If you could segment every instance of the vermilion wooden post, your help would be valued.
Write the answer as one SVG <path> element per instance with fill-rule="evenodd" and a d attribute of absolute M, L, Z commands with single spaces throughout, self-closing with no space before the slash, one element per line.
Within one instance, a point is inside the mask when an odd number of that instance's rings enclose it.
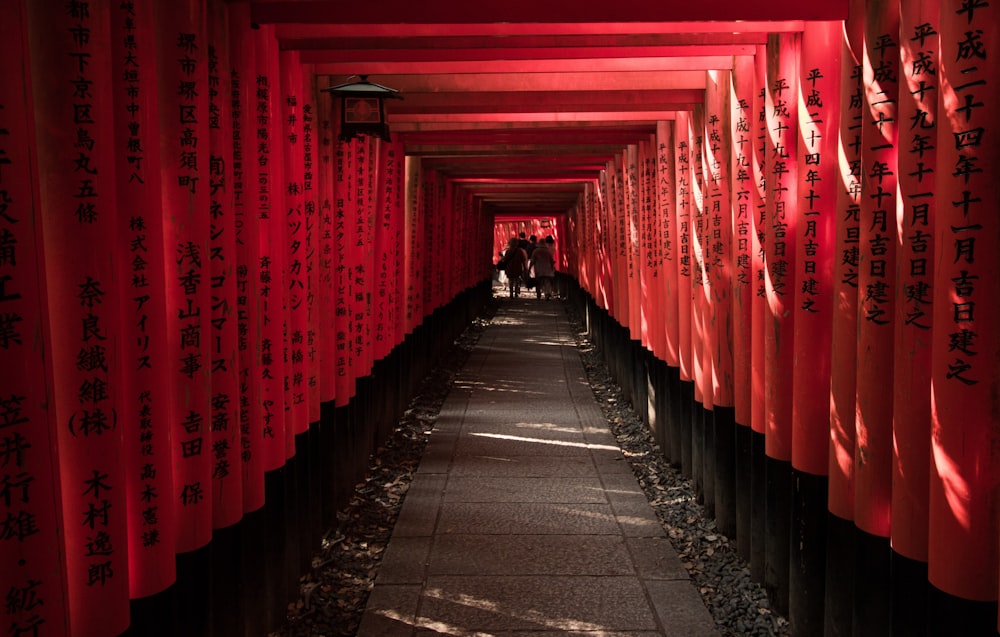
<path fill-rule="evenodd" d="M 279 185 L 283 196 L 278 199 L 283 202 L 281 210 L 287 233 L 287 276 L 282 282 L 288 294 L 287 318 L 288 330 L 285 336 L 285 381 L 291 400 L 291 405 L 286 405 L 286 412 L 291 420 L 288 424 L 293 434 L 303 434 L 309 427 L 309 390 L 308 345 L 310 295 L 309 288 L 309 231 L 306 221 L 305 170 L 305 157 L 302 150 L 303 138 L 302 124 L 304 97 L 302 90 L 302 65 L 297 51 L 281 51 L 277 57 L 281 76 L 280 113 L 281 136 L 279 140 L 283 151 L 284 179 Z"/>
<path fill-rule="evenodd" d="M 317 165 L 318 173 L 318 242 L 319 330 L 320 366 L 320 399 L 323 404 L 335 401 L 337 372 L 336 293 L 337 282 L 336 267 L 338 256 L 335 235 L 335 193 L 334 188 L 337 153 L 336 132 L 333 122 L 334 105 L 331 93 L 317 90 L 318 149 Z M 317 88 L 325 86 L 326 80 L 317 78 Z"/>
<path fill-rule="evenodd" d="M 403 168 L 404 150 L 401 143 L 397 141 L 380 145 L 378 201 L 374 250 L 375 259 L 373 301 L 373 335 L 376 359 L 380 360 L 386 357 L 396 344 L 396 314 L 397 310 L 396 289 L 397 278 L 401 273 L 397 272 L 398 250 L 397 221 L 402 213 Z"/>
<path fill-rule="evenodd" d="M 306 254 L 303 266 L 306 270 L 305 279 L 307 314 L 307 326 L 305 338 L 307 411 L 309 424 L 320 422 L 320 368 L 321 358 L 320 349 L 322 310 L 320 300 L 322 293 L 319 285 L 320 271 L 320 221 L 319 217 L 320 169 L 320 141 L 317 111 L 317 99 L 314 76 L 311 65 L 303 65 L 301 74 L 302 86 L 300 95 L 303 174 L 302 183 Z"/>
<path fill-rule="evenodd" d="M 283 282 L 288 294 L 287 313 L 288 329 L 285 336 L 286 364 L 286 383 L 290 391 L 291 403 L 286 409 L 293 435 L 304 433 L 308 428 L 310 420 L 308 395 L 309 391 L 308 340 L 310 314 L 309 265 L 309 230 L 306 217 L 305 160 L 303 125 L 303 107 L 305 103 L 303 92 L 302 69 L 298 51 L 282 51 L 279 55 L 281 83 L 280 107 L 281 121 L 281 133 L 280 141 L 284 155 L 284 172 L 278 184 L 284 194 L 284 205 L 282 209 L 282 220 L 287 230 L 287 277 Z"/>
<path fill-rule="evenodd" d="M 751 402 L 753 380 L 752 359 L 752 309 L 754 282 L 753 259 L 753 223 L 759 203 L 759 196 L 754 179 L 753 151 L 755 115 L 752 108 L 754 91 L 754 62 L 751 56 L 734 57 L 734 67 L 730 82 L 730 125 L 728 130 L 730 145 L 730 178 L 732 207 L 731 246 L 729 261 L 731 270 L 734 418 L 736 425 L 736 538 L 738 553 L 749 563 L 751 552 L 752 497 L 751 492 L 752 471 Z"/>
<path fill-rule="evenodd" d="M 998 294 L 1000 290 L 1000 222 L 995 211 L 998 192 L 996 166 L 1000 165 L 1000 149 L 996 137 L 998 17 L 996 4 L 943 2 L 940 17 L 940 75 L 938 113 L 933 321 L 931 419 L 931 450 L 929 556 L 929 581 L 938 589 L 957 598 L 982 602 L 997 600 L 997 485 L 1000 480 L 1000 464 L 997 460 L 997 397 L 1000 393 Z M 984 632 L 994 626 L 979 621 L 984 608 L 993 615 L 988 603 L 969 608 L 974 619 L 967 624 L 973 632 Z M 930 629 L 939 631 L 949 620 L 934 604 Z"/>
<path fill-rule="evenodd" d="M 795 469 L 816 476 L 827 475 L 829 451 L 829 406 L 832 308 L 833 298 L 832 280 L 835 249 L 835 229 L 838 182 L 838 150 L 840 71 L 839 45 L 843 26 L 838 23 L 810 23 L 803 35 L 799 82 L 802 108 L 798 111 L 798 180 L 796 266 L 799 281 L 791 307 L 795 315 L 793 399 L 792 410 L 792 464 Z"/>
<path fill-rule="evenodd" d="M 679 364 L 677 278 L 678 246 L 677 231 L 677 209 L 675 179 L 674 132 L 672 123 L 667 121 L 658 121 L 657 125 L 656 142 L 656 197 L 655 201 L 658 211 L 658 242 L 662 250 L 662 256 L 658 259 L 661 284 L 654 293 L 655 303 L 662 306 L 660 312 L 664 344 L 663 355 L 665 361 L 670 367 L 677 368 Z M 680 460 L 672 457 L 674 461 Z"/>
<path fill-rule="evenodd" d="M 800 200 L 797 181 L 797 137 L 799 36 L 791 35 L 770 35 L 768 46 L 766 105 L 768 143 L 766 147 L 766 194 L 767 220 L 765 226 L 765 289 L 767 306 L 764 326 L 765 342 L 765 407 L 767 427 L 767 455 L 775 460 L 790 461 L 792 453 L 792 390 L 794 314 L 792 310 L 796 286 L 795 246 L 798 234 L 797 219 Z"/>
<path fill-rule="evenodd" d="M 799 78 L 800 108 L 798 114 L 798 187 L 796 261 L 798 283 L 791 311 L 795 312 L 792 423 L 792 450 L 793 484 L 789 618 L 798 633 L 809 634 L 823 632 L 827 513 L 827 474 L 829 453 L 832 316 L 833 291 L 832 280 L 835 254 L 838 181 L 838 154 L 841 22 L 810 22 L 803 33 Z"/>
<path fill-rule="evenodd" d="M 797 275 L 795 254 L 798 235 L 798 211 L 800 203 L 797 172 L 797 146 L 800 34 L 769 35 L 766 97 L 767 136 L 766 157 L 766 178 L 765 277 L 766 305 L 764 321 L 765 367 L 765 398 L 767 474 L 765 585 L 770 597 L 782 612 L 787 611 L 789 588 L 789 545 L 791 493 L 792 417 L 794 318 L 793 307 Z"/>
<path fill-rule="evenodd" d="M 251 276 L 256 277 L 260 296 L 259 355 L 261 390 L 262 451 L 265 472 L 282 467 L 287 457 L 288 439 L 285 426 L 284 351 L 285 316 L 284 305 L 284 275 L 287 246 L 285 238 L 285 216 L 282 179 L 283 161 L 280 139 L 280 78 L 278 70 L 278 52 L 273 27 L 263 26 L 253 32 L 255 45 L 254 110 L 256 121 L 253 129 L 256 165 L 252 169 L 254 203 L 258 221 L 259 260 L 256 267 L 251 267 Z"/>
<path fill-rule="evenodd" d="M 232 165 L 233 225 L 236 247 L 236 305 L 239 399 L 238 423 L 240 439 L 239 456 L 242 468 L 243 512 L 257 511 L 264 503 L 263 427 L 261 416 L 261 383 L 259 365 L 260 303 L 258 270 L 260 254 L 258 241 L 259 227 L 256 184 L 257 179 L 256 124 L 257 101 L 254 39 L 250 29 L 249 4 L 232 2 L 229 6 L 230 83 L 232 92 L 231 115 L 233 158 Z"/>
<path fill-rule="evenodd" d="M 352 321 L 354 310 L 351 276 L 354 266 L 354 255 L 351 244 L 356 218 L 356 193 L 354 189 L 354 174 L 356 170 L 355 143 L 341 141 L 337 143 L 334 191 L 334 234 L 336 245 L 337 260 L 335 280 L 336 350 L 337 380 L 336 395 L 337 407 L 345 407 L 355 395 L 355 387 L 352 363 Z"/>
<path fill-rule="evenodd" d="M 750 571 L 754 581 L 764 582 L 766 498 L 766 436 L 767 426 L 765 412 L 765 340 L 766 274 L 764 264 L 764 251 L 767 221 L 767 160 L 768 131 L 766 105 L 767 85 L 767 53 L 765 45 L 757 45 L 754 57 L 754 89 L 752 107 L 753 146 L 751 163 L 753 168 L 753 189 L 756 195 L 752 200 L 755 205 L 752 211 L 751 242 L 752 301 L 751 306 L 751 375 L 752 387 L 750 407 L 751 423 L 751 498 L 752 502 Z"/>
<path fill-rule="evenodd" d="M 832 634 L 849 634 L 853 629 L 854 545 L 854 472 L 856 348 L 858 320 L 857 307 L 861 188 L 861 137 L 863 125 L 863 99 L 861 66 L 863 38 L 864 0 L 851 0 L 849 19 L 844 22 L 841 40 L 841 76 L 838 148 L 835 256 L 831 284 L 832 302 L 830 414 L 830 437 L 828 467 L 828 538 L 826 554 L 825 628 Z"/>
<path fill-rule="evenodd" d="M 0 443 L 7 451 L 0 472 L 0 482 L 11 487 L 11 497 L 0 505 L 0 517 L 7 521 L 0 545 L 0 567 L 4 583 L 0 588 L 7 602 L 0 612 L 0 624 L 11 633 L 64 636 L 69 634 L 66 569 L 61 548 L 63 530 L 55 413 L 44 406 L 53 393 L 52 354 L 48 348 L 35 348 L 35 335 L 49 340 L 42 215 L 38 175 L 33 159 L 36 131 L 26 1 L 16 1 L 0 5 L 0 39 L 6 53 L 0 57 L 0 76 L 11 79 L 0 84 L 0 286 L 0 353 L 5 363 L 0 369 Z M 35 66 L 38 71 L 48 75 L 49 68 Z M 63 64 L 52 52 L 48 59 Z"/>
<path fill-rule="evenodd" d="M 836 254 L 833 282 L 834 295 L 831 368 L 832 372 L 830 410 L 831 423 L 829 467 L 829 510 L 835 515 L 845 520 L 854 520 L 854 464 L 857 339 L 858 320 L 857 307 L 860 250 L 861 166 L 862 131 L 864 126 L 864 100 L 862 80 L 863 14 L 863 0 L 852 0 L 852 19 L 846 22 L 842 46 L 839 152 L 842 156 L 838 170 L 840 185 L 837 195 Z"/>
<path fill-rule="evenodd" d="M 899 3 L 894 1 L 867 5 L 864 31 L 865 55 L 863 78 L 866 99 L 862 133 L 862 186 L 860 220 L 858 365 L 856 411 L 855 488 L 855 523 L 859 530 L 857 549 L 858 576 L 855 583 L 855 618 L 879 631 L 889 631 L 889 558 L 888 543 L 891 495 L 893 346 L 896 327 L 895 318 L 897 230 L 895 220 L 897 201 L 897 167 L 899 44 Z"/>
<path fill-rule="evenodd" d="M 122 324 L 122 386 L 124 401 L 123 421 L 127 460 L 130 595 L 135 599 L 151 595 L 166 589 L 175 579 L 176 536 L 173 509 L 169 495 L 173 490 L 171 445 L 173 414 L 166 335 L 167 325 L 163 219 L 161 200 L 161 158 L 157 149 L 159 142 L 159 113 L 156 80 L 156 37 L 153 3 L 141 1 L 112 8 L 112 64 L 116 112 L 124 115 L 116 118 L 116 177 L 119 211 L 120 272 L 125 273 Z"/>
<path fill-rule="evenodd" d="M 657 359 L 664 360 L 664 329 L 662 313 L 664 299 L 661 294 L 662 237 L 659 232 L 662 222 L 656 202 L 656 164 L 655 135 L 640 144 L 640 177 L 641 247 L 642 317 L 643 343 Z M 662 422 L 658 425 L 662 430 Z"/>
<path fill-rule="evenodd" d="M 210 41 L 208 48 L 209 144 L 209 163 L 207 167 L 210 203 L 211 337 L 210 341 L 211 373 L 213 528 L 223 528 L 238 522 L 242 516 L 242 473 L 240 463 L 238 327 L 237 316 L 237 254 L 235 220 L 233 214 L 233 130 L 228 17 L 225 3 L 210 3 L 208 22 Z"/>
<path fill-rule="evenodd" d="M 29 230 L 32 217 L 41 220 L 45 289 L 48 296 L 50 338 L 40 344 L 35 332 L 45 306 L 32 305 L 32 278 L 15 279 L 9 263 L 0 269 L 0 333 L 4 347 L 43 347 L 51 358 L 51 393 L 17 384 L 1 388 L 4 439 L 10 438 L 25 453 L 49 454 L 49 447 L 24 447 L 25 443 L 44 444 L 45 423 L 36 405 L 46 405 L 56 428 L 53 439 L 59 469 L 32 481 L 25 471 L 0 470 L 13 477 L 6 514 L 23 516 L 6 530 L 5 542 L 27 540 L 34 529 L 52 534 L 54 520 L 41 508 L 49 475 L 60 480 L 63 525 L 59 541 L 40 550 L 57 553 L 66 565 L 70 635 L 118 634 L 128 626 L 127 498 L 120 346 L 120 281 L 113 256 L 120 252 L 113 137 L 113 104 L 109 7 L 31 2 L 27 10 L 31 87 L 15 84 L 10 90 L 33 95 L 35 121 L 34 140 L 20 136 L 29 131 L 4 127 L 0 142 L 12 166 L 4 168 L 0 200 L 0 235 L 19 233 L 26 249 L 36 241 Z M 34 582 L 42 583 L 58 608 L 58 571 L 38 572 L 46 558 L 32 556 L 31 577 L 15 565 L 13 598 L 34 601 Z M 11 111 L 0 111 L 5 124 L 27 124 L 26 104 L 7 93 Z M 40 514 L 49 527 L 35 526 L 29 516 L 36 486 Z M 41 204 L 31 209 L 31 171 L 37 171 Z M 23 635 L 42 630 L 30 613 L 20 621 Z M 50 620 L 57 631 L 60 619 L 41 609 L 39 617 Z M 6 239 L 5 259 L 18 247 Z M 15 175 L 25 175 L 23 185 L 10 185 Z M 28 417 L 35 417 L 33 431 L 25 431 Z M 16 252 L 12 256 L 30 270 L 36 264 L 20 260 Z M 14 140 L 28 152 L 15 154 Z M 48 462 L 40 460 L 33 470 L 42 470 Z"/>
<path fill-rule="evenodd" d="M 623 175 L 624 186 L 623 193 L 628 226 L 627 245 L 627 270 L 629 295 L 628 304 L 628 328 L 631 340 L 641 342 L 642 338 L 641 316 L 640 233 L 640 220 L 639 147 L 635 144 L 629 144 L 624 154 Z"/>
<path fill-rule="evenodd" d="M 707 450 L 714 446 L 714 430 L 711 426 L 713 393 L 712 386 L 712 369 L 711 338 L 708 333 L 711 328 L 710 275 L 706 268 L 707 235 L 708 231 L 705 156 L 705 130 L 706 110 L 704 104 L 695 105 L 691 118 L 690 143 L 693 173 L 692 220 L 691 244 L 692 248 L 691 333 L 694 391 L 694 399 L 698 404 L 692 405 L 691 419 L 692 443 L 692 467 L 695 492 L 699 499 L 703 500 L 707 514 L 714 517 L 714 466 Z"/>
<path fill-rule="evenodd" d="M 706 158 L 708 230 L 707 235 L 707 266 L 710 271 L 712 324 L 711 335 L 713 425 L 715 463 L 716 517 L 719 529 L 731 537 L 736 536 L 736 435 L 734 413 L 734 355 L 732 285 L 732 244 L 733 206 L 730 170 L 730 98 L 731 70 L 708 72 L 706 135 Z"/>
<path fill-rule="evenodd" d="M 729 160 L 730 150 L 729 123 L 729 99 L 730 71 L 717 72 L 713 71 L 709 73 L 709 84 L 706 97 L 707 112 L 706 125 L 706 212 L 707 216 L 706 267 L 709 272 L 713 329 L 709 333 L 713 372 L 712 376 L 713 406 L 733 407 L 733 375 L 734 353 L 732 333 L 732 294 L 731 287 L 732 265 L 728 260 L 732 249 L 731 233 L 733 214 Z"/>
<path fill-rule="evenodd" d="M 422 250 L 420 235 L 422 228 L 419 200 L 420 186 L 423 181 L 420 158 L 406 157 L 406 218 L 405 247 L 407 268 L 406 277 L 406 335 L 412 334 L 414 329 L 419 325 L 422 314 L 422 290 L 419 274 L 419 266 Z"/>
<path fill-rule="evenodd" d="M 705 269 L 705 249 L 707 226 L 705 207 L 706 203 L 704 159 L 705 115 L 705 106 L 700 104 L 695 106 L 690 118 L 689 140 L 692 174 L 692 198 L 691 245 L 692 249 L 691 304 L 691 338 L 694 392 L 694 398 L 707 409 L 711 408 L 711 372 L 710 354 L 706 355 L 706 311 L 708 287 Z M 695 457 L 701 444 L 695 442 Z M 696 474 L 695 483 L 697 488 L 699 478 Z M 696 411 L 693 416 L 700 419 L 700 415 Z M 698 427 L 694 431 L 698 435 Z"/>
<path fill-rule="evenodd" d="M 898 116 L 901 122 L 909 122 L 899 133 L 898 180 L 901 200 L 896 212 L 900 233 L 897 257 L 896 322 L 894 353 L 893 445 L 891 519 L 891 542 L 894 552 L 893 573 L 894 598 L 893 631 L 914 633 L 924 626 L 922 619 L 904 611 L 903 603 L 926 604 L 926 577 L 930 451 L 930 406 L 933 300 L 934 228 L 936 157 L 937 70 L 939 2 L 904 2 L 900 4 L 900 40 L 902 59 Z"/>
<path fill-rule="evenodd" d="M 607 168 L 600 173 L 598 184 L 597 207 L 597 222 L 595 226 L 595 238 L 598 248 L 598 259 L 595 265 L 597 269 L 600 306 L 614 318 L 616 296 L 619 292 L 614 289 L 614 263 L 615 248 L 613 239 L 615 231 L 611 218 L 611 177 L 610 172 Z"/>
<path fill-rule="evenodd" d="M 692 357 L 691 332 L 691 282 L 693 262 L 692 236 L 693 208 L 691 201 L 693 186 L 693 174 L 691 165 L 690 134 L 690 112 L 682 111 L 676 115 L 674 137 L 677 225 L 678 256 L 677 263 L 678 279 L 677 292 L 678 314 L 678 353 L 681 381 L 693 381 L 694 367 Z"/>
<path fill-rule="evenodd" d="M 896 322 L 893 375 L 894 379 L 891 529 L 893 588 L 891 617 L 893 632 L 916 634 L 925 629 L 925 618 L 905 611 L 912 604 L 927 606 L 927 550 L 930 450 L 930 408 L 933 285 L 936 134 L 939 2 L 900 2 L 900 40 L 901 50 L 899 120 L 911 123 L 899 130 L 898 180 L 901 201 L 896 211 L 896 222 L 900 232 L 897 257 Z"/>
<path fill-rule="evenodd" d="M 678 417 L 681 430 L 681 439 L 679 458 L 684 475 L 692 476 L 691 410 L 694 397 L 694 367 L 692 341 L 692 276 L 694 264 L 694 256 L 692 244 L 692 226 L 694 219 L 692 200 L 695 185 L 692 167 L 691 132 L 691 112 L 681 111 L 676 114 L 674 133 L 677 232 L 678 254 L 677 260 L 678 348 L 680 391 L 677 400 L 680 406 Z"/>

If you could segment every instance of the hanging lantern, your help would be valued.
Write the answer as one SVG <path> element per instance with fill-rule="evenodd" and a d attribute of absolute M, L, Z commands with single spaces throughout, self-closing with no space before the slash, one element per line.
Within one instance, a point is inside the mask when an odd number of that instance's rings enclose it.
<path fill-rule="evenodd" d="M 384 100 L 388 98 L 402 99 L 397 90 L 367 81 L 367 75 L 360 75 L 358 81 L 321 89 L 339 97 L 341 104 L 341 128 L 339 137 L 340 141 L 348 141 L 358 136 L 375 136 L 388 142 L 391 141 L 384 108 Z"/>

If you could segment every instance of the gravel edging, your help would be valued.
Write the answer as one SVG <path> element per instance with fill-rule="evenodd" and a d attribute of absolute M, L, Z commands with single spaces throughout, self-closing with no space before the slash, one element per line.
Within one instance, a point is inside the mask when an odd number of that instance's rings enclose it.
<path fill-rule="evenodd" d="M 313 559 L 311 571 L 300 578 L 300 598 L 288 606 L 287 623 L 268 637 L 350 637 L 356 634 L 385 550 L 403 502 L 439 412 L 451 388 L 454 377 L 462 369 L 476 343 L 497 312 L 497 299 L 492 299 L 424 380 L 389 440 L 370 457 L 369 472 L 357 486 L 349 505 L 337 513 L 338 526 L 328 531 Z M 772 611 L 762 587 L 751 580 L 748 567 L 736 552 L 735 543 L 715 530 L 715 520 L 705 519 L 703 507 L 697 503 L 691 482 L 668 464 L 640 417 L 629 405 L 595 347 L 586 337 L 580 318 L 565 304 L 577 346 L 592 389 L 611 430 L 693 582 L 698 589 L 723 636 L 788 637 L 788 620 Z"/>

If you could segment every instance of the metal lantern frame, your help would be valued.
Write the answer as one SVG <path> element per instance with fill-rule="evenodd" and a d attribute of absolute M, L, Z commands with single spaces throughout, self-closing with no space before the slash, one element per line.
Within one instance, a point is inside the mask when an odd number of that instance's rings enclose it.
<path fill-rule="evenodd" d="M 398 90 L 368 81 L 368 75 L 358 75 L 359 80 L 321 89 L 339 98 L 341 103 L 340 132 L 338 138 L 342 141 L 349 141 L 355 137 L 366 136 L 378 137 L 388 142 L 391 140 L 385 113 L 384 100 L 389 99 L 402 99 Z"/>

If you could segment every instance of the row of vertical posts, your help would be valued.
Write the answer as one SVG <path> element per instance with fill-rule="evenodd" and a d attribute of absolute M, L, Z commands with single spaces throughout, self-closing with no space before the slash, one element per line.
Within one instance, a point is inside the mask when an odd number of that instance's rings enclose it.
<path fill-rule="evenodd" d="M 624 150 L 588 188 L 566 222 L 567 259 L 616 374 L 644 413 L 669 458 L 690 475 L 707 511 L 736 544 L 778 609 L 788 614 L 794 635 L 993 634 L 997 632 L 998 532 L 995 501 L 1000 465 L 996 458 L 1000 372 L 996 294 L 1000 277 L 996 142 L 992 143 L 997 8 L 982 2 L 855 1 L 844 23 L 807 23 L 803 32 L 773 34 L 754 56 L 735 57 L 732 69 L 707 73 L 704 104 L 658 124 L 655 137 Z"/>
<path fill-rule="evenodd" d="M 366 139 L 338 142 L 329 95 L 317 92 L 317 80 L 292 51 L 279 51 L 273 28 L 251 26 L 248 3 L 204 0 L 163 3 L 150 0 L 69 2 L 13 0 L 0 7 L 0 234 L 0 594 L 7 600 L 0 613 L 5 632 L 18 635 L 118 635 L 132 624 L 130 601 L 157 596 L 178 582 L 178 556 L 197 555 L 217 537 L 291 493 L 290 466 L 304 465 L 314 474 L 297 476 L 303 486 L 319 480 L 316 447 L 320 428 L 329 440 L 345 439 L 322 412 L 351 406 L 377 366 L 461 296 L 488 278 L 492 225 L 447 180 L 404 158 L 403 145 Z M 356 438 L 373 439 L 382 423 L 365 423 Z M 436 256 L 446 249 L 454 268 L 436 268 Z M 285 598 L 258 601 L 282 609 Z M 325 483 L 322 490 L 339 494 L 344 488 Z M 208 582 L 185 582 L 198 591 Z"/>

